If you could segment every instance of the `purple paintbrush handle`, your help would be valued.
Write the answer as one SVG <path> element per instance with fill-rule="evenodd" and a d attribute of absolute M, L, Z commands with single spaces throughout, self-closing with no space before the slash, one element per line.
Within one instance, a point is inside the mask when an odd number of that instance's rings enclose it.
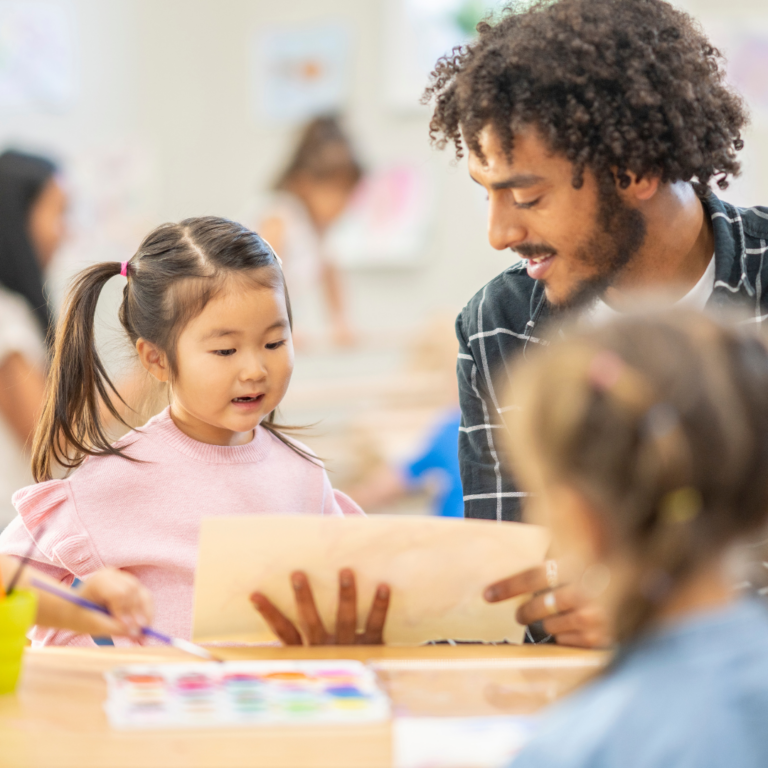
<path fill-rule="evenodd" d="M 30 583 L 36 588 L 54 595 L 83 608 L 99 612 L 106 615 L 111 616 L 110 612 L 107 608 L 67 591 L 61 590 L 35 578 L 31 578 Z M 142 628 L 142 633 L 147 636 L 152 637 L 166 644 L 172 644 L 172 638 L 151 628 Z"/>
<path fill-rule="evenodd" d="M 173 644 L 173 638 L 158 631 L 148 627 L 142 629 L 143 634 L 149 637 L 154 638 L 166 644 Z"/>
<path fill-rule="evenodd" d="M 106 615 L 111 616 L 109 610 L 105 607 L 88 600 L 77 595 L 57 588 L 33 577 L 29 582 L 36 588 L 59 597 L 69 602 L 90 610 L 97 611 Z"/>

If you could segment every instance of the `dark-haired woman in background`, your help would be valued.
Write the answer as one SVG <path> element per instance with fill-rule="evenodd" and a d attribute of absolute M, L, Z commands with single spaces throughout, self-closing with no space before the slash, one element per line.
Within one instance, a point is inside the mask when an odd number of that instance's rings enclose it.
<path fill-rule="evenodd" d="M 16 515 L 11 502 L 11 493 L 31 482 L 27 449 L 43 400 L 46 359 L 45 338 L 53 329 L 52 313 L 43 289 L 45 271 L 65 236 L 66 193 L 57 175 L 57 167 L 47 159 L 7 150 L 0 157 L 0 530 Z"/>
<path fill-rule="evenodd" d="M 328 229 L 344 211 L 362 175 L 362 170 L 348 138 L 335 117 L 318 117 L 305 126 L 293 155 L 273 188 L 274 195 L 261 209 L 252 224 L 260 235 L 269 242 L 284 261 L 284 270 L 294 303 L 299 309 L 299 316 L 293 318 L 299 329 L 293 336 L 300 344 L 306 329 L 302 314 L 312 302 L 308 300 L 322 292 L 330 321 L 332 340 L 343 345 L 351 343 L 354 337 L 348 321 L 338 269 L 326 249 L 325 236 Z"/>

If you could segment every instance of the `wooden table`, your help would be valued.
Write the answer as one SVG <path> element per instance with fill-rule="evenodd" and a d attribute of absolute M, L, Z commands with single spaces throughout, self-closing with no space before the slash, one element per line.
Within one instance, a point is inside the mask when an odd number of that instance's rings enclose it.
<path fill-rule="evenodd" d="M 204 768 L 389 768 L 391 764 L 391 724 L 206 730 L 125 732 L 111 730 L 102 706 L 107 694 L 103 671 L 120 664 L 165 661 L 190 661 L 194 658 L 171 649 L 132 649 L 104 648 L 97 650 L 46 648 L 26 652 L 23 676 L 16 694 L 0 697 L 0 767 L 12 768 Z M 552 647 L 445 645 L 413 648 L 370 647 L 320 648 L 232 648 L 220 651 L 226 659 L 310 659 L 345 658 L 374 663 L 389 690 L 396 714 L 429 715 L 473 715 L 529 712 L 559 696 L 567 689 L 597 670 L 604 659 L 603 654 Z"/>

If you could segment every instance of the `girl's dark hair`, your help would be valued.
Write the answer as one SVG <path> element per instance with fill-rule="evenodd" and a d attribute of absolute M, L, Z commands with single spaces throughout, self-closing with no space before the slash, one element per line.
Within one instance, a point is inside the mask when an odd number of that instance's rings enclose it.
<path fill-rule="evenodd" d="M 361 178 L 363 171 L 349 139 L 335 116 L 317 117 L 305 126 L 293 155 L 287 166 L 273 186 L 276 191 L 288 188 L 293 181 L 302 176 L 318 181 L 335 181 L 353 188 Z"/>
<path fill-rule="evenodd" d="M 163 224 L 147 236 L 127 265 L 127 280 L 119 313 L 120 321 L 133 346 L 141 337 L 157 346 L 167 356 L 172 376 L 177 372 L 176 344 L 181 331 L 222 289 L 228 279 L 239 277 L 267 287 L 284 289 L 290 323 L 291 309 L 283 274 L 273 250 L 258 234 L 235 222 L 211 216 L 187 219 L 177 224 Z M 102 423 L 100 412 L 103 403 L 114 417 L 127 426 L 115 408 L 112 396 L 120 397 L 96 349 L 94 333 L 94 317 L 101 290 L 107 281 L 121 272 L 120 262 L 102 262 L 87 268 L 76 277 L 67 297 L 57 331 L 45 405 L 34 439 L 32 463 L 33 475 L 38 482 L 51 478 L 55 462 L 69 469 L 79 466 L 88 455 L 118 455 L 130 459 L 122 450 L 113 446 Z M 313 458 L 281 433 L 280 429 L 291 429 L 274 424 L 274 411 L 261 424 L 277 438 L 308 460 Z"/>
<path fill-rule="evenodd" d="M 722 325 L 698 313 L 677 311 L 651 316 L 625 317 L 597 329 L 577 331 L 530 356 L 514 370 L 512 398 L 521 411 L 512 424 L 510 447 L 520 477 L 535 486 L 563 483 L 579 490 L 604 519 L 614 539 L 632 555 L 642 571 L 620 607 L 616 629 L 619 641 L 635 638 L 648 627 L 659 608 L 677 585 L 732 545 L 762 529 L 768 517 L 768 351 L 762 340 L 744 330 Z"/>
<path fill-rule="evenodd" d="M 49 304 L 44 293 L 44 283 L 42 270 L 29 235 L 29 220 L 31 208 L 46 184 L 57 172 L 57 168 L 50 160 L 8 149 L 0 155 L 0 285 L 22 296 L 33 310 L 42 331 L 48 337 L 52 336 L 53 322 Z"/>

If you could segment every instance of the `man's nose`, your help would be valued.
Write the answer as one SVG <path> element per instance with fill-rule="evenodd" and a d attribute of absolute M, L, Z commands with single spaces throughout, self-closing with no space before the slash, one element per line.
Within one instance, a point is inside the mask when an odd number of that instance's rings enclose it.
<path fill-rule="evenodd" d="M 488 239 L 491 246 L 497 250 L 512 248 L 526 240 L 528 230 L 523 226 L 518 213 L 509 203 L 491 198 L 488 211 Z"/>

